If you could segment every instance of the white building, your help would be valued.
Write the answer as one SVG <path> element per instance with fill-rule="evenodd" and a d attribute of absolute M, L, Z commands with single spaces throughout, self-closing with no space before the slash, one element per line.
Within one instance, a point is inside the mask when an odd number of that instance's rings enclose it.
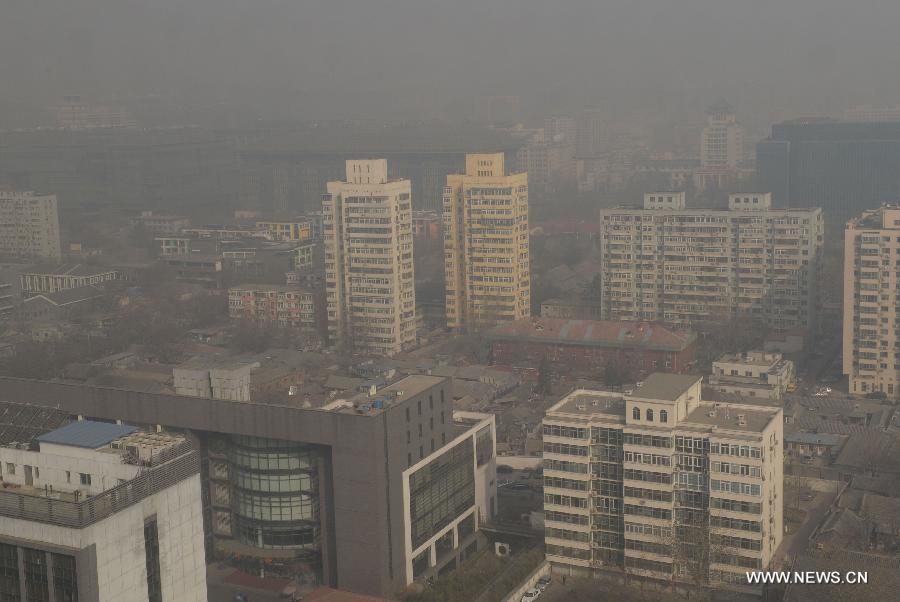
<path fill-rule="evenodd" d="M 709 379 L 710 386 L 720 392 L 749 397 L 755 397 L 767 399 L 781 399 L 795 379 L 795 367 L 792 361 L 784 359 L 781 353 L 761 351 L 750 351 L 742 353 L 725 354 L 712 363 L 712 373 Z"/>
<path fill-rule="evenodd" d="M 14 443 L 0 449 L 0 586 L 0 598 L 7 600 L 151 601 L 172 600 L 195 602 L 207 601 L 199 455 L 182 436 L 138 431 L 137 427 L 80 420 L 34 438 L 34 443 Z"/>
<path fill-rule="evenodd" d="M 329 182 L 323 199 L 327 314 L 329 335 L 334 342 L 342 342 L 361 351 L 390 356 L 414 346 L 416 339 L 416 329 L 411 194 L 410 180 L 389 180 L 386 159 L 371 160 L 350 160 L 346 162 L 346 181 Z"/>
<path fill-rule="evenodd" d="M 57 202 L 56 195 L 39 195 L 29 191 L 8 191 L 0 190 L 0 255 L 31 258 L 40 258 L 59 261 L 61 254 L 61 250 Z"/>
<path fill-rule="evenodd" d="M 701 140 L 701 170 L 736 170 L 743 161 L 743 128 L 737 123 L 733 108 L 727 103 L 721 102 L 713 105 L 707 111 L 707 124 L 702 131 Z"/>

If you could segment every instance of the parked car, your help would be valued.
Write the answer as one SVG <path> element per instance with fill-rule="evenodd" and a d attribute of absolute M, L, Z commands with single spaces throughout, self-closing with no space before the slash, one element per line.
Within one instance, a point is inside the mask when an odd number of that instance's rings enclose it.
<path fill-rule="evenodd" d="M 539 590 L 532 588 L 524 593 L 522 597 L 520 602 L 532 602 L 539 597 L 541 592 Z"/>
<path fill-rule="evenodd" d="M 551 575 L 540 577 L 535 587 L 541 592 L 545 591 L 547 587 L 548 587 L 552 580 Z"/>

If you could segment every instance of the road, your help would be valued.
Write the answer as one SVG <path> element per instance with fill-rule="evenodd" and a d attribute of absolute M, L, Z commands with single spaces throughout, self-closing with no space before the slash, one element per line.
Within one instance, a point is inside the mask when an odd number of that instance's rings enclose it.
<path fill-rule="evenodd" d="M 807 514 L 805 520 L 795 532 L 785 535 L 775 555 L 774 560 L 776 566 L 785 560 L 802 554 L 808 547 L 810 537 L 814 531 L 824 520 L 832 503 L 836 496 L 836 492 L 818 492 L 806 510 Z"/>

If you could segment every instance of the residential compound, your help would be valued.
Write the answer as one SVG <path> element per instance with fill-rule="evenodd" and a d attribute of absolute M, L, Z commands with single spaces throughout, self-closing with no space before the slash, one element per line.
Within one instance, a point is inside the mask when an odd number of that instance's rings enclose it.
<path fill-rule="evenodd" d="M 712 373 L 709 379 L 709 385 L 720 392 L 730 394 L 767 399 L 781 399 L 795 380 L 795 367 L 792 361 L 784 359 L 781 353 L 760 351 L 750 351 L 741 353 L 726 353 L 712 363 Z"/>
<path fill-rule="evenodd" d="M 822 209 L 772 209 L 770 194 L 731 194 L 727 210 L 686 208 L 684 192 L 646 193 L 643 209 L 604 209 L 600 211 L 601 229 L 601 314 L 603 319 L 648 320 L 687 325 L 709 321 L 718 322 L 741 316 L 757 319 L 776 331 L 800 327 L 814 332 L 823 234 Z"/>
<path fill-rule="evenodd" d="M 59 260 L 61 255 L 60 235 L 56 195 L 38 195 L 30 191 L 19 191 L 0 190 L 0 255 L 9 257 L 32 258 L 40 258 L 48 260 Z"/>
<path fill-rule="evenodd" d="M 329 337 L 364 352 L 391 356 L 416 344 L 415 292 L 410 182 L 406 180 L 389 180 L 386 159 L 373 160 L 351 160 L 346 162 L 346 181 L 329 182 L 323 200 L 325 251 L 326 303 Z"/>
<path fill-rule="evenodd" d="M 528 213 L 528 178 L 526 173 L 505 175 L 504 153 L 490 154 L 467 154 L 466 159 L 466 174 L 448 175 L 443 200 L 443 210 L 447 325 L 451 330 L 466 331 L 490 326 L 498 322 L 516 320 L 530 316 L 529 222 Z"/>
<path fill-rule="evenodd" d="M 199 454 L 183 436 L 141 431 L 133 426 L 79 420 L 41 434 L 31 440 L 5 441 L 0 449 L 0 474 L 3 486 L 0 490 L 0 596 L 5 600 L 104 600 L 205 602 L 207 598 Z M 31 417 L 19 427 L 30 427 L 53 412 L 34 412 L 32 407 L 1 403 L 6 428 L 18 426 L 9 421 L 10 415 Z"/>
<path fill-rule="evenodd" d="M 783 421 L 781 408 L 704 402 L 701 398 L 701 376 L 653 374 L 630 394 L 583 390 L 574 391 L 548 410 L 543 420 L 545 537 L 547 559 L 558 568 L 587 575 L 616 570 L 657 579 L 746 584 L 745 570 L 767 569 L 782 538 L 782 461 Z"/>
<path fill-rule="evenodd" d="M 105 420 L 148 423 L 187 432 L 199 442 L 205 503 L 202 512 L 207 553 L 221 557 L 239 555 L 245 567 L 254 562 L 270 576 L 284 576 L 376 596 L 392 595 L 411 583 L 450 570 L 486 544 L 480 527 L 497 513 L 495 416 L 453 411 L 453 393 L 448 379 L 431 376 L 409 376 L 382 388 L 335 399 L 320 407 L 303 407 L 290 403 L 261 403 L 235 389 L 225 374 L 195 366 L 175 377 L 196 395 L 150 393 L 100 387 L 0 378 L 0 397 Z M 185 531 L 188 542 L 203 542 L 204 537 Z M 78 482 L 84 469 L 71 468 L 72 482 Z M 159 513 L 159 528 L 174 520 Z M 130 554 L 140 546 L 124 546 L 115 550 Z M 192 600 L 178 595 L 163 596 L 164 600 Z M 7 523 L 0 520 L 0 534 Z"/>
<path fill-rule="evenodd" d="M 884 205 L 878 209 L 867 211 L 847 224 L 845 232 L 843 346 L 843 372 L 849 376 L 849 389 L 851 393 L 882 393 L 892 400 L 900 397 L 900 341 L 897 334 L 900 320 L 900 205 Z"/>
<path fill-rule="evenodd" d="M 314 330 L 317 325 L 315 294 L 309 291 L 286 285 L 246 284 L 229 288 L 229 316 L 234 319 L 247 319 L 262 323 L 266 323 L 288 328 Z"/>

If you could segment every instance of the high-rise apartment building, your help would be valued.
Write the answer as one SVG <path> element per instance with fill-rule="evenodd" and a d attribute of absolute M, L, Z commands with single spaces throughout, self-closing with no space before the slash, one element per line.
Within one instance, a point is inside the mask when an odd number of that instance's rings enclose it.
<path fill-rule="evenodd" d="M 589 575 L 600 571 L 620 571 L 667 581 L 678 580 L 700 583 L 747 583 L 745 571 L 768 569 L 783 535 L 783 421 L 781 408 L 706 402 L 701 400 L 701 376 L 653 374 L 631 394 L 583 390 L 574 391 L 548 410 L 543 420 L 545 537 L 547 560 L 569 573 Z"/>
<path fill-rule="evenodd" d="M 466 174 L 448 175 L 443 200 L 447 326 L 452 330 L 463 331 L 482 328 L 503 321 L 515 320 L 530 316 L 529 218 L 528 213 L 528 178 L 526 173 L 505 174 L 504 153 L 490 154 L 470 154 L 466 156 Z"/>
<path fill-rule="evenodd" d="M 15 257 L 57 260 L 61 259 L 61 249 L 56 195 L 38 195 L 30 191 L 8 191 L 0 190 L 0 255 Z"/>
<path fill-rule="evenodd" d="M 346 181 L 329 182 L 323 200 L 326 284 L 326 303 L 329 335 L 334 342 L 342 342 L 361 351 L 390 356 L 413 346 L 416 341 L 415 303 L 411 196 L 410 180 L 389 180 L 386 159 L 372 160 L 347 160 L 346 165 Z"/>
<path fill-rule="evenodd" d="M 731 194 L 727 210 L 685 208 L 684 192 L 663 192 L 645 194 L 644 209 L 605 209 L 600 211 L 601 231 L 601 317 L 608 320 L 655 320 L 684 325 L 709 321 L 718 322 L 741 316 L 757 319 L 774 329 L 802 328 L 812 330 L 815 326 L 821 251 L 823 243 L 823 222 L 821 208 L 772 210 L 770 194 Z"/>
<path fill-rule="evenodd" d="M 743 159 L 743 128 L 738 124 L 732 107 L 727 102 L 719 102 L 709 107 L 707 111 L 707 124 L 702 131 L 701 140 L 701 170 L 736 170 L 740 165 Z"/>
<path fill-rule="evenodd" d="M 900 288 L 900 205 L 885 205 L 878 209 L 867 211 L 847 224 L 845 232 L 843 344 L 843 372 L 849 376 L 849 389 L 851 393 L 883 393 L 890 399 L 900 399 L 900 338 L 897 331 L 900 321 L 899 305 Z"/>

